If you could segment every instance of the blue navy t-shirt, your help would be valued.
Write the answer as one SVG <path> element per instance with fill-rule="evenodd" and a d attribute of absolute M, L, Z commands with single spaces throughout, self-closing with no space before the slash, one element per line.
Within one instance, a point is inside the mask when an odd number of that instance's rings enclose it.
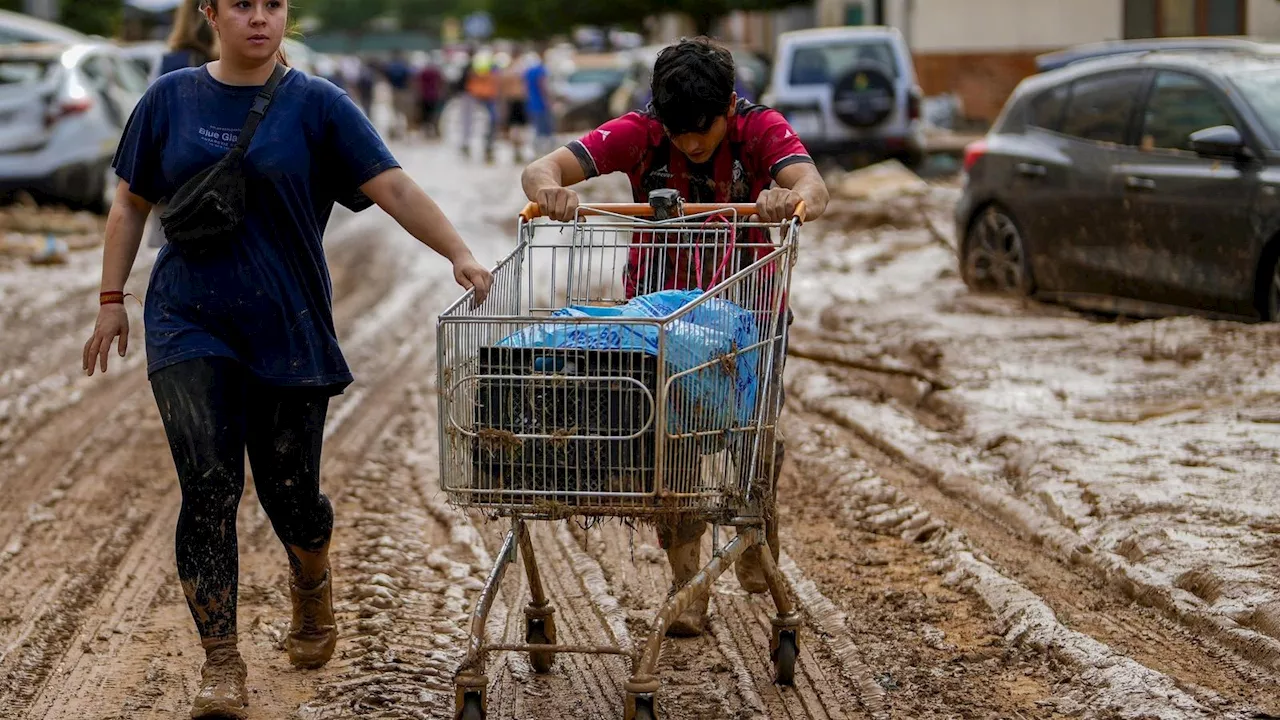
<path fill-rule="evenodd" d="M 292 70 L 285 75 L 246 155 L 246 216 L 240 229 L 224 240 L 225 248 L 193 259 L 167 245 L 161 249 L 152 272 L 144 313 L 149 374 L 194 357 L 224 357 L 239 361 L 262 381 L 270 385 L 324 387 L 337 394 L 353 380 L 339 346 L 332 316 L 332 288 L 321 239 L 335 202 L 352 198 L 361 185 L 398 164 L 368 120 L 346 94 L 327 81 Z M 221 84 L 202 67 L 179 70 L 162 76 L 150 88 L 133 112 L 113 162 L 117 173 L 136 194 L 153 203 L 167 200 L 188 180 L 217 161 L 234 145 L 259 88 Z"/>

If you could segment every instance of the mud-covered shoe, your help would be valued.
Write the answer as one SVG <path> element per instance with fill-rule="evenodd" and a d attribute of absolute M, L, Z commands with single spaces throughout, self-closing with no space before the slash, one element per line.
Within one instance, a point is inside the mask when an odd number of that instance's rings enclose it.
<path fill-rule="evenodd" d="M 206 651 L 206 661 L 202 667 L 200 688 L 192 704 L 191 715 L 192 720 L 228 719 L 243 720 L 247 717 L 248 695 L 246 686 L 247 672 L 246 665 L 234 645 L 211 648 Z"/>
<path fill-rule="evenodd" d="M 333 656 L 337 640 L 336 620 L 333 611 L 330 573 L 326 571 L 322 581 L 314 587 L 307 589 L 300 587 L 296 578 L 290 584 L 293 613 L 290 631 L 286 639 L 286 646 L 291 663 L 298 668 L 313 669 L 324 666 Z"/>

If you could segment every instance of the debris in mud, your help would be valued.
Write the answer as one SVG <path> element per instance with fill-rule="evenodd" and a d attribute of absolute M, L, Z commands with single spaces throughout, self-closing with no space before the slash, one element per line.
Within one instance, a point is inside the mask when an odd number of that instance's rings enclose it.
<path fill-rule="evenodd" d="M 28 198 L 12 205 L 0 207 L 0 256 L 12 256 L 29 258 L 33 264 L 60 264 L 66 261 L 67 252 L 87 249 L 100 246 L 105 230 L 105 218 L 86 212 L 75 212 L 59 207 L 40 207 Z"/>

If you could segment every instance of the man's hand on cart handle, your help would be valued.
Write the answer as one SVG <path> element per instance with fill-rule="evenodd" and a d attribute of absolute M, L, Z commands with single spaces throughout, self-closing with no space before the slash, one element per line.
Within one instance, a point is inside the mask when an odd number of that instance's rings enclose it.
<path fill-rule="evenodd" d="M 778 187 L 764 190 L 759 197 L 756 204 L 756 216 L 761 222 L 770 223 L 777 223 L 792 219 L 796 219 L 803 223 L 805 219 L 806 204 L 802 195 L 791 189 Z"/>
<path fill-rule="evenodd" d="M 477 307 L 483 303 L 487 297 L 492 286 L 493 279 L 490 271 L 483 266 L 472 256 L 468 255 L 453 264 L 454 276 L 457 283 L 466 290 L 475 289 L 473 307 Z"/>
<path fill-rule="evenodd" d="M 572 189 L 561 187 L 548 187 L 540 190 L 536 193 L 535 203 L 541 215 L 558 222 L 570 222 L 574 220 L 580 203 L 579 195 Z"/>

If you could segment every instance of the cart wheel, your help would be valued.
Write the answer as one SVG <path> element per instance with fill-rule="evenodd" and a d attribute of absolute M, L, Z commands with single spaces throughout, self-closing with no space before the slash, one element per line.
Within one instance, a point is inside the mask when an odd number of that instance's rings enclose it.
<path fill-rule="evenodd" d="M 481 697 L 480 693 L 476 692 L 468 692 L 464 698 L 464 705 L 458 716 L 458 720 L 485 720 L 486 714 Z"/>
<path fill-rule="evenodd" d="M 780 631 L 778 648 L 774 659 L 775 665 L 775 683 L 784 686 L 790 686 L 794 685 L 795 668 L 798 657 L 798 647 L 796 634 L 794 630 Z"/>
<path fill-rule="evenodd" d="M 528 619 L 526 630 L 526 643 L 535 645 L 540 644 L 550 645 L 555 643 L 548 635 L 544 619 Z M 529 656 L 530 663 L 536 673 L 543 674 L 549 673 L 553 666 L 556 653 L 549 651 L 530 651 Z"/>
<path fill-rule="evenodd" d="M 657 720 L 657 716 L 654 707 L 654 702 L 652 698 L 637 698 L 635 709 L 634 720 Z"/>

